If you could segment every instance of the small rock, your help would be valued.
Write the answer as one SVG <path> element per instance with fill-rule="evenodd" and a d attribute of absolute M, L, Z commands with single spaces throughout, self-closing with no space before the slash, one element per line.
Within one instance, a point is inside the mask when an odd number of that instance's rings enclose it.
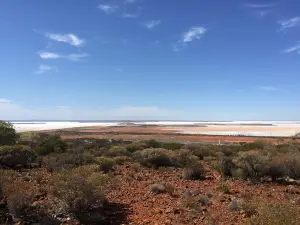
<path fill-rule="evenodd" d="M 294 202 L 296 205 L 300 205 L 300 198 L 296 198 L 294 201 Z"/>

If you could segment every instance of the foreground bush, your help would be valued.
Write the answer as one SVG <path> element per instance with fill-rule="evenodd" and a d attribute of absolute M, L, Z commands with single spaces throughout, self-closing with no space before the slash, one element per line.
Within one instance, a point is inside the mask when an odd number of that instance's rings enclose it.
<path fill-rule="evenodd" d="M 147 148 L 147 144 L 143 142 L 134 142 L 129 144 L 128 144 L 125 146 L 127 150 L 128 151 L 132 153 L 138 151 L 142 150 Z"/>
<path fill-rule="evenodd" d="M 139 162 L 142 166 L 155 168 L 156 169 L 159 167 L 164 167 L 173 166 L 172 159 L 171 161 L 170 153 L 168 150 L 159 148 L 153 149 L 155 148 L 152 148 L 148 149 L 144 149 L 143 151 L 139 151 L 134 153 L 133 158 Z"/>
<path fill-rule="evenodd" d="M 191 164 L 187 165 L 184 167 L 182 175 L 184 179 L 191 180 L 205 179 L 204 172 L 205 172 L 203 167 L 201 163 L 199 162 L 192 162 Z"/>
<path fill-rule="evenodd" d="M 7 122 L 3 121 L 0 120 L 0 146 L 5 145 L 13 145 L 15 144 L 17 139 L 17 135 L 15 129 L 14 129 L 12 124 Z"/>
<path fill-rule="evenodd" d="M 0 149 L 0 166 L 5 167 L 13 168 L 22 167 L 29 167 L 31 163 L 35 158 L 35 155 L 33 151 L 27 146 L 20 145 L 17 145 L 13 146 L 1 146 Z"/>
<path fill-rule="evenodd" d="M 40 138 L 40 134 L 38 132 L 34 132 L 28 131 L 30 132 L 22 132 L 19 136 L 18 140 L 18 144 L 27 145 L 33 148 L 36 147 L 37 144 Z"/>
<path fill-rule="evenodd" d="M 258 214 L 250 218 L 250 224 L 253 225 L 298 225 L 300 220 L 300 210 L 299 208 L 281 204 L 279 205 L 267 205 L 263 206 L 258 209 Z"/>
<path fill-rule="evenodd" d="M 76 213 L 85 212 L 94 207 L 102 207 L 106 200 L 104 192 L 110 183 L 110 178 L 106 175 L 94 171 L 97 168 L 93 165 L 86 165 L 88 166 L 83 166 L 67 171 L 62 172 L 57 174 L 54 185 L 53 193 L 58 199 L 64 203 L 66 207 L 66 211 Z"/>

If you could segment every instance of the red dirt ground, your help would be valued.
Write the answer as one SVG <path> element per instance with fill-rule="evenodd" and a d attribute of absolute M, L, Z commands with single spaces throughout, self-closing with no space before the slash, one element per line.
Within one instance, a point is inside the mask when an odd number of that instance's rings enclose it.
<path fill-rule="evenodd" d="M 204 135 L 181 135 L 175 132 L 177 130 L 168 130 L 164 127 L 88 127 L 84 128 L 79 128 L 65 129 L 47 132 L 57 132 L 61 134 L 62 138 L 66 139 L 71 138 L 107 138 L 112 139 L 135 140 L 145 140 L 154 139 L 164 141 L 171 141 L 194 142 L 219 142 L 223 143 L 226 142 L 230 143 L 241 142 L 252 142 L 258 140 L 266 141 L 267 142 L 278 143 L 279 138 L 261 137 L 238 136 Z M 287 142 L 291 141 L 291 138 L 281 138 L 280 143 Z M 300 142 L 299 138 L 297 141 Z"/>

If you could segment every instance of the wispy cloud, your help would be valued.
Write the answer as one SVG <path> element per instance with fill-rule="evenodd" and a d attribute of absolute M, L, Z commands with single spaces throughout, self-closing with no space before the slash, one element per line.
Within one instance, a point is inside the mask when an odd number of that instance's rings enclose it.
<path fill-rule="evenodd" d="M 173 49 L 176 51 L 178 51 L 185 47 L 188 43 L 193 42 L 191 41 L 199 40 L 207 33 L 207 29 L 201 26 L 196 26 L 189 29 L 189 30 L 182 34 L 181 38 L 173 45 Z"/>
<path fill-rule="evenodd" d="M 124 2 L 127 4 L 132 4 L 138 2 L 140 0 L 125 0 Z"/>
<path fill-rule="evenodd" d="M 291 47 L 284 50 L 284 53 L 291 53 L 295 52 L 299 54 L 300 54 L 300 41 L 298 41 L 295 45 Z"/>
<path fill-rule="evenodd" d="M 36 72 L 36 74 L 42 74 L 49 71 L 53 70 L 54 68 L 51 66 L 43 64 L 41 64 Z"/>
<path fill-rule="evenodd" d="M 150 20 L 145 22 L 144 21 L 143 25 L 150 30 L 159 25 L 161 22 L 160 20 Z"/>
<path fill-rule="evenodd" d="M 6 104 L 10 103 L 10 100 L 5 99 L 1 98 L 0 99 L 0 104 Z"/>
<path fill-rule="evenodd" d="M 273 86 L 259 86 L 258 88 L 265 91 L 277 91 L 282 90 L 280 88 Z"/>
<path fill-rule="evenodd" d="M 279 30 L 279 31 L 283 31 L 289 28 L 295 27 L 296 26 L 300 26 L 300 17 L 295 17 L 290 19 L 284 20 L 277 21 L 279 22 L 277 23 L 281 26 Z"/>
<path fill-rule="evenodd" d="M 138 14 L 130 13 L 123 13 L 121 16 L 122 18 L 133 19 L 138 17 Z"/>
<path fill-rule="evenodd" d="M 271 8 L 277 5 L 276 3 L 266 4 L 255 4 L 247 3 L 243 5 L 246 6 L 244 7 L 259 9 Z"/>
<path fill-rule="evenodd" d="M 65 55 L 63 55 L 51 52 L 40 52 L 38 53 L 40 57 L 40 58 L 45 59 L 67 59 L 73 61 L 79 61 L 83 59 L 84 58 L 89 57 L 89 54 L 85 53 L 76 53 Z"/>
<path fill-rule="evenodd" d="M 117 11 L 118 7 L 117 5 L 107 4 L 100 4 L 96 7 L 98 8 L 104 12 L 108 14 L 109 14 L 113 13 Z"/>
<path fill-rule="evenodd" d="M 61 55 L 55 53 L 49 52 L 38 52 L 38 53 L 40 57 L 40 58 L 45 59 L 56 59 L 61 58 Z"/>
<path fill-rule="evenodd" d="M 63 34 L 47 33 L 46 36 L 48 38 L 55 41 L 62 42 L 69 44 L 73 46 L 78 47 L 82 46 L 85 42 L 85 40 L 84 39 L 80 39 L 77 35 L 71 33 L 69 34 Z"/>

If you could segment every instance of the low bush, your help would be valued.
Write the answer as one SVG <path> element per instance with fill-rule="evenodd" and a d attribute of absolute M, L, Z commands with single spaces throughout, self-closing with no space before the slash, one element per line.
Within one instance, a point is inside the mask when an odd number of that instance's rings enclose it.
<path fill-rule="evenodd" d="M 209 197 L 205 195 L 200 195 L 199 197 L 199 201 L 203 206 L 207 206 L 211 204 L 211 201 Z"/>
<path fill-rule="evenodd" d="M 185 145 L 180 143 L 174 142 L 164 142 L 162 143 L 161 144 L 161 148 L 167 149 L 170 150 L 176 150 L 180 149 Z"/>
<path fill-rule="evenodd" d="M 204 172 L 205 172 L 203 167 L 201 163 L 199 162 L 194 162 L 189 165 L 186 165 L 183 170 L 182 175 L 183 178 L 189 180 L 196 180 L 201 179 L 199 180 L 205 179 Z"/>
<path fill-rule="evenodd" d="M 132 142 L 134 143 L 127 144 L 125 147 L 127 150 L 128 151 L 132 153 L 138 151 L 142 150 L 146 148 L 147 148 L 147 144 L 143 142 Z"/>
<path fill-rule="evenodd" d="M 172 166 L 173 166 L 172 159 L 171 161 L 170 153 L 169 151 L 165 149 L 156 148 L 151 148 L 149 149 L 144 149 L 143 151 L 139 151 L 134 153 L 133 158 L 137 161 L 143 166 L 152 168 L 157 169 L 157 168 L 167 166 L 165 167 Z"/>
<path fill-rule="evenodd" d="M 221 158 L 219 161 L 219 168 L 222 175 L 222 176 L 226 177 L 228 176 L 232 176 L 232 171 L 236 168 L 235 165 L 232 160 L 232 157 L 226 156 L 222 157 Z"/>
<path fill-rule="evenodd" d="M 265 175 L 268 169 L 268 165 L 269 157 L 265 154 L 263 152 L 257 151 L 249 151 L 247 152 L 239 152 L 238 155 L 233 161 L 236 167 L 242 169 L 246 177 L 251 179 L 252 180 L 256 180 Z"/>
<path fill-rule="evenodd" d="M 37 145 L 35 149 L 35 151 L 37 154 L 42 156 L 47 155 L 51 153 L 61 153 L 65 152 L 67 148 L 67 143 L 62 140 L 61 140 L 60 136 L 56 135 L 41 134 L 40 139 L 39 138 Z"/>
<path fill-rule="evenodd" d="M 209 146 L 201 144 L 191 143 L 193 144 L 187 144 L 183 147 L 186 149 L 189 149 L 195 156 L 199 157 L 200 160 L 202 160 L 207 156 L 211 156 L 211 152 L 209 148 Z"/>
<path fill-rule="evenodd" d="M 184 196 L 186 197 L 182 198 L 180 203 L 183 208 L 186 208 L 194 210 L 199 210 L 201 209 L 201 205 L 198 198 L 194 196 Z"/>
<path fill-rule="evenodd" d="M 31 148 L 35 148 L 39 139 L 40 139 L 40 134 L 38 132 L 34 132 L 30 131 L 28 132 L 24 132 L 20 133 L 18 140 L 18 144 L 30 146 Z"/>
<path fill-rule="evenodd" d="M 110 157 L 127 156 L 131 156 L 131 154 L 125 147 L 121 146 L 114 146 L 112 147 L 107 151 L 103 153 L 103 156 L 106 157 Z"/>
<path fill-rule="evenodd" d="M 251 217 L 249 221 L 251 225 L 288 225 L 298 225 L 300 220 L 300 209 L 296 207 L 290 206 L 288 205 L 280 204 L 278 205 L 263 205 L 260 207 L 258 209 L 257 215 Z"/>
<path fill-rule="evenodd" d="M 114 169 L 115 164 L 116 164 L 115 160 L 110 158 L 104 157 L 97 157 L 95 160 L 95 162 L 98 166 L 99 171 L 102 171 L 106 173 Z"/>
<path fill-rule="evenodd" d="M 193 155 L 191 151 L 188 149 L 181 149 L 179 150 L 174 152 L 174 154 L 172 156 L 172 160 L 177 167 L 182 167 L 182 168 L 195 162 L 198 162 L 199 160 L 199 158 L 197 156 Z"/>
<path fill-rule="evenodd" d="M 19 145 L 16 145 L 12 146 L 1 146 L 0 149 L 0 166 L 3 167 L 15 168 L 20 167 L 29 167 L 31 163 L 35 158 L 36 157 L 34 153 L 28 146 Z"/>
<path fill-rule="evenodd" d="M 162 143 L 153 139 L 145 141 L 144 141 L 148 149 L 149 148 L 162 148 Z"/>
<path fill-rule="evenodd" d="M 110 181 L 109 177 L 103 174 L 95 172 L 95 166 L 91 165 L 83 166 L 70 170 L 64 171 L 56 175 L 53 189 L 53 193 L 55 197 L 56 197 L 66 205 L 66 211 L 75 213 L 84 212 L 94 207 L 102 207 L 106 200 L 104 192 L 109 185 Z"/>
<path fill-rule="evenodd" d="M 119 156 L 114 158 L 116 164 L 121 165 L 125 163 L 126 162 L 128 162 L 132 159 L 130 157 L 126 156 Z"/>

